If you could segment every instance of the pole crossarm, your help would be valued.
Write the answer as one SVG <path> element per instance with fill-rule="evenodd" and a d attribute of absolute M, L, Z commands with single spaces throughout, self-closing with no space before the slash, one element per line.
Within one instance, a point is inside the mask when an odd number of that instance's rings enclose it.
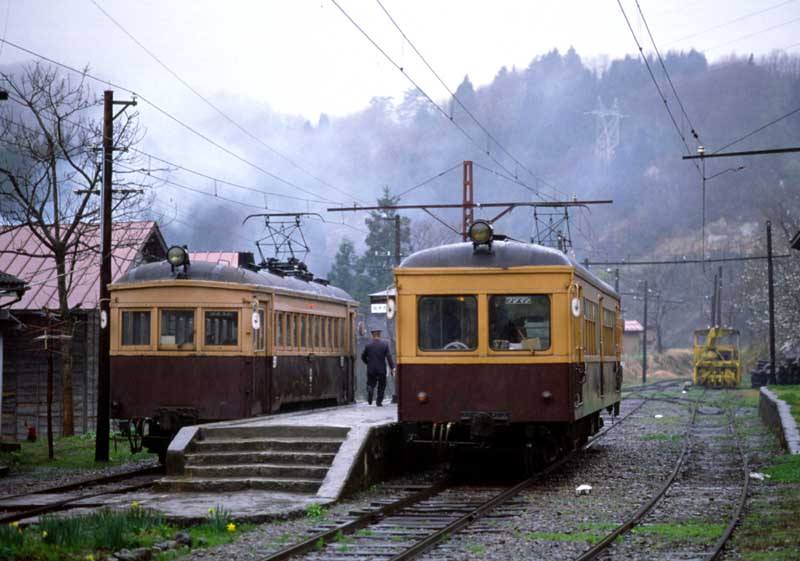
<path fill-rule="evenodd" d="M 590 205 L 603 204 L 611 204 L 614 200 L 597 200 L 579 201 L 557 201 L 535 202 L 506 202 L 484 203 L 460 204 L 455 203 L 403 205 L 367 206 L 336 207 L 327 209 L 328 212 L 345 212 L 381 210 L 445 209 L 456 208 L 460 209 L 466 207 L 478 209 L 485 208 L 500 208 L 504 207 L 512 209 L 518 207 L 586 207 Z"/>
<path fill-rule="evenodd" d="M 783 147 L 785 148 L 780 148 L 732 152 L 706 154 L 686 155 L 682 156 L 682 160 L 689 160 L 714 158 L 725 157 L 746 156 L 791 153 L 800 152 L 800 147 Z"/>

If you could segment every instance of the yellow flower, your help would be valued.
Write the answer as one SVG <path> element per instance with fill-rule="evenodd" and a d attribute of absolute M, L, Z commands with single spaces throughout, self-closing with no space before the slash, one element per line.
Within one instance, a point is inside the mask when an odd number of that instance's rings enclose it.
<path fill-rule="evenodd" d="M 13 522 L 12 522 L 8 525 L 14 528 L 17 528 L 19 526 L 19 522 L 15 521 Z"/>
<path fill-rule="evenodd" d="M 48 532 L 47 531 L 43 531 L 42 534 L 42 538 L 46 538 L 48 534 Z"/>
<path fill-rule="evenodd" d="M 131 507 L 134 508 L 138 508 L 139 506 L 139 505 L 138 501 L 134 501 L 131 503 Z"/>
<path fill-rule="evenodd" d="M 230 522 L 226 527 L 228 532 L 235 532 L 236 528 L 236 525 L 232 522 Z"/>
<path fill-rule="evenodd" d="M 85 561 L 95 561 L 93 554 L 87 554 L 85 557 Z"/>
<path fill-rule="evenodd" d="M 216 510 L 212 507 L 208 509 L 208 513 L 212 515 L 213 515 L 215 511 Z"/>

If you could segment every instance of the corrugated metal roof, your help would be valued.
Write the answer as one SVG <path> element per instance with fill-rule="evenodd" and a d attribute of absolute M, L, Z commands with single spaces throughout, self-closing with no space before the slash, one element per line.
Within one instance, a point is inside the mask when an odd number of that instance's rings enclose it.
<path fill-rule="evenodd" d="M 20 301 L 11 306 L 12 309 L 23 310 L 47 308 L 58 309 L 56 262 L 32 228 L 24 226 L 0 229 L 0 269 L 23 280 L 30 285 L 30 289 Z M 81 246 L 83 250 L 78 252 L 77 257 L 68 257 L 67 263 L 68 303 L 70 307 L 87 309 L 96 308 L 99 294 L 100 257 L 98 253 L 88 249 L 99 246 L 100 229 L 94 225 L 87 225 Z M 157 224 L 152 221 L 115 223 L 112 234 L 114 249 L 112 257 L 112 279 L 116 280 L 134 265 L 148 239 L 154 235 L 160 236 Z"/>
<path fill-rule="evenodd" d="M 640 332 L 644 331 L 644 329 L 640 322 L 636 320 L 624 320 L 624 333 L 635 332 Z"/>

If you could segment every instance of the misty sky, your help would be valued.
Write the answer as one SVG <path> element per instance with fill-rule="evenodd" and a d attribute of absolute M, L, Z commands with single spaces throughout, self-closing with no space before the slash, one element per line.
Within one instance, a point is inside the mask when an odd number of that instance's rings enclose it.
<path fill-rule="evenodd" d="M 389 64 L 329 0 L 240 1 L 176 0 L 95 0 L 160 59 L 203 94 L 220 99 L 248 98 L 267 103 L 276 112 L 301 114 L 315 123 L 320 113 L 343 114 L 363 108 L 374 95 L 401 95 L 411 84 Z M 601 64 L 603 55 L 614 57 L 637 52 L 616 0 L 491 0 L 384 0 L 383 5 L 453 90 L 467 73 L 476 85 L 488 83 L 502 65 L 524 67 L 535 56 L 555 47 L 563 52 L 572 45 L 585 60 Z M 0 28 L 9 40 L 76 67 L 89 64 L 96 74 L 142 93 L 172 111 L 179 112 L 192 95 L 97 9 L 90 0 L 0 0 Z M 640 4 L 661 50 L 698 48 L 712 61 L 731 52 L 765 54 L 774 49 L 800 48 L 800 0 L 640 0 Z M 436 100 L 448 95 L 426 70 L 375 1 L 340 0 L 343 8 Z M 644 40 L 646 32 L 633 1 L 622 2 L 638 35 Z M 0 54 L 0 66 L 30 57 L 7 45 Z"/>
<path fill-rule="evenodd" d="M 399 101 L 412 84 L 380 54 L 330 0 L 239 1 L 181 0 L 94 0 L 169 68 L 229 115 L 252 130 L 270 130 L 262 106 L 276 113 L 298 115 L 316 125 L 320 114 L 344 115 L 362 110 L 374 96 L 393 96 Z M 606 61 L 629 54 L 637 56 L 637 49 L 616 0 L 382 0 L 383 5 L 453 91 L 468 73 L 476 87 L 490 83 L 502 66 L 524 68 L 535 58 L 556 47 L 563 53 L 572 45 L 587 65 L 601 69 Z M 321 195 L 325 188 L 317 181 L 299 172 L 222 120 L 101 12 L 91 0 L 0 0 L 0 37 L 65 64 L 81 68 L 89 64 L 92 74 L 137 92 L 221 144 Z M 794 54 L 800 46 L 800 0 L 639 0 L 660 50 L 701 50 L 711 62 L 735 54 L 765 55 L 778 48 Z M 215 176 L 286 194 L 293 190 L 218 150 L 143 102 L 137 107 L 147 134 L 139 147 Z M 417 57 L 375 0 L 339 0 L 342 7 L 434 100 L 445 100 L 449 95 Z M 383 183 L 398 191 L 423 179 L 415 169 L 370 170 L 381 175 L 379 182 L 350 174 L 332 178 L 323 154 L 305 154 L 297 161 L 315 174 L 369 199 Z M 154 209 L 194 228 L 198 210 L 223 205 L 204 196 L 160 185 Z M 350 227 L 318 226 L 314 250 L 318 259 L 329 260 L 342 236 L 363 238 L 363 216 L 347 216 Z M 231 218 L 225 226 L 234 239 L 209 234 L 198 249 L 230 249 L 233 245 L 246 248 L 260 230 L 231 227 L 241 218 Z M 269 198 L 270 210 L 308 210 L 324 213 L 325 204 L 309 205 L 275 197 Z M 9 45 L 0 46 L 0 68 L 32 60 L 31 56 Z M 637 36 L 644 42 L 647 32 L 633 0 L 622 1 Z M 277 134 L 265 140 L 288 155 L 302 151 Z M 201 190 L 213 191 L 212 182 L 178 174 L 172 177 Z M 262 196 L 227 190 L 228 196 L 261 206 Z M 337 201 L 354 201 L 340 193 L 326 192 Z M 358 153 L 331 151 L 357 162 Z M 438 172 L 454 162 L 435 163 Z M 183 244 L 186 231 L 174 235 Z M 209 212 L 207 220 L 217 219 L 217 212 Z M 117 90 L 117 100 L 130 95 Z M 107 86 L 90 83 L 98 92 Z M 653 92 L 654 111 L 659 109 Z"/>

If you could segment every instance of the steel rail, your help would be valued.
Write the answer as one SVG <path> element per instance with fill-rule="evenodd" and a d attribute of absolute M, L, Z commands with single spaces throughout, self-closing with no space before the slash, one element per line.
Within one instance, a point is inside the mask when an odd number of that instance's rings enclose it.
<path fill-rule="evenodd" d="M 120 494 L 135 491 L 152 485 L 153 481 L 149 482 L 133 485 L 118 489 L 114 489 L 82 495 L 31 508 L 25 508 L 25 505 L 19 506 L 22 510 L 6 516 L 0 517 L 0 525 L 19 521 L 35 516 L 63 510 L 70 508 L 70 503 L 80 501 L 99 496 L 113 494 Z"/>
<path fill-rule="evenodd" d="M 719 559 L 724 547 L 741 519 L 742 513 L 746 504 L 749 491 L 749 465 L 746 454 L 743 449 L 742 445 L 735 428 L 734 412 L 729 409 L 729 426 L 733 434 L 742 463 L 743 471 L 743 481 L 742 490 L 735 510 L 725 531 L 720 537 L 716 543 L 712 552 L 707 559 L 709 561 L 715 561 Z"/>
<path fill-rule="evenodd" d="M 579 556 L 573 561 L 589 561 L 595 559 L 602 553 L 621 535 L 635 526 L 654 508 L 674 482 L 678 475 L 688 454 L 690 444 L 692 440 L 691 432 L 688 432 L 683 448 L 674 468 L 667 480 L 652 498 L 644 504 L 625 522 L 617 527 L 604 538 Z M 698 406 L 701 398 L 705 391 L 694 404 L 689 425 L 690 430 L 694 426 L 697 416 Z"/>
<path fill-rule="evenodd" d="M 142 468 L 136 470 L 84 480 L 60 486 L 11 495 L 0 496 L 0 501 L 8 500 L 30 495 L 43 494 L 55 494 L 70 491 L 84 487 L 109 483 L 140 476 L 164 474 L 164 466 L 150 466 L 152 467 Z"/>
<path fill-rule="evenodd" d="M 445 490 L 448 486 L 446 482 L 440 482 L 382 507 L 375 511 L 367 513 L 354 520 L 316 534 L 297 544 L 291 545 L 262 559 L 262 561 L 281 561 L 307 552 L 319 547 L 320 542 L 325 545 L 334 541 L 337 536 L 351 534 L 358 530 L 375 523 L 382 519 L 392 515 L 406 507 L 422 501 Z"/>
<path fill-rule="evenodd" d="M 421 541 L 415 544 L 405 551 L 389 559 L 389 561 L 407 561 L 425 553 L 434 547 L 440 542 L 459 531 L 497 506 L 507 501 L 518 494 L 533 483 L 574 459 L 577 454 L 590 448 L 603 437 L 640 409 L 648 401 L 646 397 L 636 407 L 626 414 L 617 422 L 595 435 L 593 439 L 522 482 L 488 500 L 460 518 Z"/>
<path fill-rule="evenodd" d="M 426 538 L 412 545 L 409 549 L 389 559 L 389 561 L 406 561 L 425 553 L 452 534 L 516 495 L 535 481 L 557 469 L 573 459 L 577 453 L 588 449 L 609 432 L 618 426 L 647 403 L 648 398 L 644 397 L 639 404 L 613 424 L 596 434 L 592 440 L 525 480 L 491 498 L 442 529 L 438 530 Z M 451 488 L 446 481 L 426 488 L 414 494 L 384 506 L 377 510 L 363 515 L 352 521 L 341 524 L 312 536 L 301 542 L 289 546 L 260 560 L 261 561 L 282 561 L 318 549 L 320 544 L 325 545 L 333 542 L 341 536 L 351 534 L 413 505 Z"/>

